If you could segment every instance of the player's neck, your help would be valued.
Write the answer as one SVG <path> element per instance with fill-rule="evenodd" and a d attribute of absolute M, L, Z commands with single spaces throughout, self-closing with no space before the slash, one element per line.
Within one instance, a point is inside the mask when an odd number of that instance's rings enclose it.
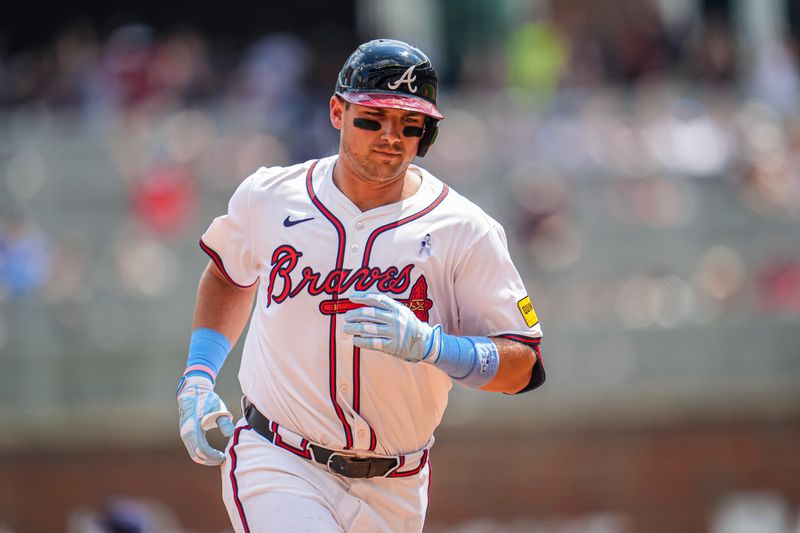
<path fill-rule="evenodd" d="M 407 168 L 395 178 L 382 182 L 377 182 L 366 180 L 350 170 L 343 161 L 339 160 L 335 165 L 333 171 L 333 181 L 337 188 L 363 212 L 383 206 L 398 202 L 408 198 L 417 192 L 421 184 L 422 179 L 420 174 Z"/>

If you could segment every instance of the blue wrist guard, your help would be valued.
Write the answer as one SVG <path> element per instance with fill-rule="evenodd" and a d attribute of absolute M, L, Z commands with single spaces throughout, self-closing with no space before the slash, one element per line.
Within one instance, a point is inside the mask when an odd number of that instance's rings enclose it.
<path fill-rule="evenodd" d="M 425 361 L 441 369 L 461 384 L 471 388 L 479 388 L 489 383 L 496 375 L 499 365 L 499 354 L 496 345 L 487 337 L 462 337 L 443 333 L 440 326 L 434 327 L 433 342 L 437 342 L 436 337 L 440 337 L 438 353 Z"/>
<path fill-rule="evenodd" d="M 224 335 L 212 329 L 204 328 L 199 328 L 192 331 L 187 362 L 187 366 L 182 377 L 193 375 L 206 375 L 214 383 L 218 374 L 224 363 L 231 349 L 230 343 Z"/>

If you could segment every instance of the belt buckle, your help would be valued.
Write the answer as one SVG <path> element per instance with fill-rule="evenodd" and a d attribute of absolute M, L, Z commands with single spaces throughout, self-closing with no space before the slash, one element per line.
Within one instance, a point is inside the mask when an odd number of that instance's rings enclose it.
<path fill-rule="evenodd" d="M 326 466 L 330 472 L 352 478 L 365 478 L 370 477 L 370 472 L 372 464 L 370 458 L 360 458 L 335 452 L 329 456 Z"/>

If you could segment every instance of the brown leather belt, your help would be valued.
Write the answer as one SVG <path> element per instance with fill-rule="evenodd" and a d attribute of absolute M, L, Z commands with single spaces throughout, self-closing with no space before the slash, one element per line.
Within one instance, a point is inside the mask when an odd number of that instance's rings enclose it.
<path fill-rule="evenodd" d="M 311 451 L 310 458 L 297 452 L 296 454 L 324 465 L 332 472 L 350 478 L 363 478 L 382 477 L 398 467 L 400 461 L 395 458 L 361 458 L 345 454 L 309 443 L 308 447 Z M 254 405 L 248 403 L 244 408 L 244 415 L 251 428 L 272 443 L 277 445 L 275 432 L 270 428 L 270 421 L 257 410 Z"/>

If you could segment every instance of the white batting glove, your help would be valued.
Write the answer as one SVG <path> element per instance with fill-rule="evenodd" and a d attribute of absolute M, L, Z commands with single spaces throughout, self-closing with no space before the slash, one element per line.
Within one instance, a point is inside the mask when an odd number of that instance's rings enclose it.
<path fill-rule="evenodd" d="M 351 301 L 366 306 L 345 312 L 343 331 L 354 336 L 353 344 L 361 348 L 378 350 L 411 362 L 431 362 L 437 358 L 440 342 L 440 326 L 433 327 L 419 320 L 409 308 L 384 294 L 360 291 L 354 291 L 350 297 Z"/>
<path fill-rule="evenodd" d="M 231 414 L 221 399 L 213 390 L 213 383 L 206 377 L 199 375 L 192 375 L 185 378 L 178 391 L 177 398 L 179 409 L 179 423 L 180 435 L 193 461 L 203 465 L 212 466 L 221 465 L 225 460 L 223 452 L 210 446 L 206 438 L 205 432 L 216 427 L 226 437 L 231 437 L 234 432 L 234 427 Z"/>

